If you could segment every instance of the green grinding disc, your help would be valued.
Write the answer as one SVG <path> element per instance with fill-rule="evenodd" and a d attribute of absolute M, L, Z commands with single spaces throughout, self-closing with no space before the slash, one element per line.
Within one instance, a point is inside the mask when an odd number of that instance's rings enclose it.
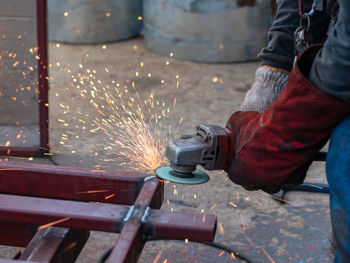
<path fill-rule="evenodd" d="M 185 184 L 201 184 L 206 182 L 209 180 L 209 176 L 204 172 L 200 170 L 196 170 L 191 173 L 180 173 L 175 171 L 169 166 L 162 166 L 164 167 L 160 167 L 155 170 L 156 175 L 160 178 L 166 180 L 176 183 Z"/>

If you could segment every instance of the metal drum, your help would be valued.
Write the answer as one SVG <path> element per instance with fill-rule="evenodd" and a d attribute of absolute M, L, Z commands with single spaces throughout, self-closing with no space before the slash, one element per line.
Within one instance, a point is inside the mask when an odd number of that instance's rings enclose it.
<path fill-rule="evenodd" d="M 73 43 L 80 44 L 92 44 L 115 41 L 127 39 L 140 33 L 142 26 L 142 0 L 52 0 L 48 0 L 48 20 L 49 30 L 48 35 L 50 41 Z"/>
<path fill-rule="evenodd" d="M 167 56 L 172 53 L 173 57 L 179 59 L 204 62 L 231 62 L 255 60 L 256 56 L 260 49 L 266 45 L 267 39 L 267 32 L 271 22 L 270 1 L 262 0 L 151 0 L 144 0 L 144 30 L 147 46 L 156 53 Z"/>

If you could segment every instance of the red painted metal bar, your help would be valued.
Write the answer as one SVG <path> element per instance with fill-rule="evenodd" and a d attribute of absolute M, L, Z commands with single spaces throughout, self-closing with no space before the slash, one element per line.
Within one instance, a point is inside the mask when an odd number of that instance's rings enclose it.
<path fill-rule="evenodd" d="M 35 234 L 37 230 L 37 226 L 33 225 L 22 224 L 5 222 L 0 221 L 0 245 L 13 246 L 22 247 L 26 247 Z"/>
<path fill-rule="evenodd" d="M 212 215 L 195 213 L 159 211 L 163 198 L 163 183 L 152 176 L 147 176 L 133 173 L 117 172 L 95 171 L 84 169 L 32 164 L 20 164 L 8 162 L 0 162 L 0 193 L 4 192 L 12 194 L 0 194 L 0 222 L 6 222 L 41 225 L 48 227 L 53 225 L 66 228 L 93 230 L 111 232 L 121 232 L 117 243 L 106 262 L 111 263 L 136 263 L 141 253 L 146 240 L 146 235 L 160 238 L 187 239 L 195 241 L 212 241 L 214 237 L 216 228 L 216 217 Z M 30 244 L 27 251 L 35 251 L 34 247 L 43 248 L 42 257 L 47 259 L 54 254 L 54 251 L 61 251 L 56 255 L 63 256 L 62 247 L 58 248 L 58 243 L 45 243 L 42 234 L 45 228 L 37 234 Z M 70 199 L 86 201 L 107 201 L 113 198 L 115 193 L 118 197 L 112 202 L 134 204 L 130 207 L 92 202 L 82 202 L 16 195 L 14 194 L 43 196 L 51 198 Z M 106 199 L 107 192 L 100 196 L 102 190 L 112 191 L 113 193 L 108 192 L 110 198 Z M 126 195 L 122 196 L 125 188 Z M 32 259 L 42 262 L 36 258 Z M 128 197 L 131 193 L 132 198 Z"/>
<path fill-rule="evenodd" d="M 76 168 L 28 163 L 0 162 L 0 193 L 4 193 L 33 196 L 85 201 L 93 201 L 109 203 L 127 204 L 129 205 L 134 203 L 141 188 L 145 175 L 131 172 L 92 170 L 80 168 Z"/>
<path fill-rule="evenodd" d="M 49 125 L 48 121 L 49 117 L 48 110 L 48 71 L 47 64 L 48 66 L 47 37 L 47 25 L 46 21 L 47 13 L 47 0 L 37 0 L 37 33 L 38 51 L 39 61 L 38 59 L 39 89 L 39 117 L 40 139 L 40 149 L 43 153 L 49 151 L 49 138 L 48 133 Z"/>
<path fill-rule="evenodd" d="M 106 261 L 106 263 L 137 263 L 138 259 L 142 252 L 142 250 L 146 241 L 147 240 L 143 239 L 141 222 L 136 220 L 132 220 L 123 227 L 117 242 L 110 255 Z"/>
<path fill-rule="evenodd" d="M 39 157 L 43 154 L 42 153 L 40 150 L 40 149 L 33 147 L 8 147 L 0 146 L 0 156 L 13 156 L 32 157 Z"/>
<path fill-rule="evenodd" d="M 209 214 L 196 213 L 182 212 L 175 212 L 156 210 L 151 210 L 147 219 L 145 223 L 145 233 L 147 236 L 151 236 L 159 238 L 178 239 L 182 240 L 186 239 L 194 241 L 201 241 L 212 242 L 215 236 L 217 220 L 216 216 Z"/>
<path fill-rule="evenodd" d="M 135 206 L 142 207 L 149 207 L 154 209 L 158 209 L 161 207 L 163 200 L 164 190 L 163 186 L 163 182 L 155 178 L 157 177 L 153 176 L 147 178 L 151 180 L 146 180 L 134 204 Z"/>
<path fill-rule="evenodd" d="M 19 260 L 44 262 L 51 263 L 74 263 L 76 259 L 79 255 L 87 240 L 89 236 L 89 231 L 84 230 L 72 229 L 53 227 L 49 227 L 38 231 L 32 240 L 23 252 L 19 258 Z"/>
<path fill-rule="evenodd" d="M 44 225 L 59 221 L 61 221 L 54 226 L 91 230 L 110 232 L 119 232 L 121 227 L 121 223 L 129 209 L 125 206 L 109 204 L 70 201 L 19 196 L 0 194 L 0 220 L 10 222 L 31 224 Z"/>
<path fill-rule="evenodd" d="M 130 209 L 125 206 L 108 204 L 71 201 L 39 198 L 0 194 L 0 220 L 10 222 L 43 225 L 60 220 L 64 220 L 56 226 L 111 232 L 120 232 L 121 224 L 126 217 Z M 216 220 L 215 216 L 189 212 L 176 212 L 162 211 L 155 209 L 148 209 L 148 213 L 145 213 L 147 209 L 135 206 L 131 213 L 128 217 L 131 219 L 126 223 L 140 222 L 144 221 L 146 226 L 145 233 L 155 237 L 183 239 L 188 238 L 192 240 L 200 240 L 207 239 L 211 241 L 215 232 Z"/>
<path fill-rule="evenodd" d="M 151 179 L 145 183 L 131 211 L 130 217 L 123 227 L 118 240 L 106 262 L 109 263 L 121 263 L 125 262 L 132 263 L 136 263 L 141 253 L 145 243 L 145 239 L 143 237 L 143 221 L 147 215 L 149 208 L 160 208 L 163 198 L 163 190 L 162 183 L 155 179 Z"/>

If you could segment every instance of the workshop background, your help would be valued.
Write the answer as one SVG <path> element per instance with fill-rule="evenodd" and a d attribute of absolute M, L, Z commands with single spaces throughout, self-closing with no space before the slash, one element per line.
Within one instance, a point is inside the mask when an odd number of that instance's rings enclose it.
<path fill-rule="evenodd" d="M 273 17 L 274 4 L 266 0 L 108 0 L 47 0 L 48 5 L 49 101 L 49 132 L 50 152 L 46 158 L 0 158 L 6 160 L 99 169 L 151 172 L 160 165 L 164 165 L 164 147 L 170 138 L 184 134 L 192 134 L 199 123 L 224 125 L 231 114 L 238 110 L 246 92 L 253 83 L 255 70 L 259 64 L 255 56 L 266 43 L 268 29 Z M 284 202 L 261 191 L 249 192 L 231 182 L 223 171 L 209 172 L 210 181 L 201 185 L 191 186 L 166 183 L 163 210 L 179 211 L 185 210 L 218 215 L 218 226 L 215 242 L 225 245 L 244 256 L 251 262 L 332 262 L 331 237 L 328 194 L 293 192 L 286 194 Z M 192 241 L 148 241 L 138 262 L 166 263 L 179 262 L 245 262 L 221 249 L 191 242 Z M 0 103 L 0 110 L 10 117 L 0 118 L 0 125 L 7 126 L 0 137 L 1 144 L 18 140 L 14 122 L 19 122 L 28 127 L 29 134 L 37 133 L 37 110 L 19 109 L 14 99 L 15 95 L 8 93 L 13 85 L 26 85 L 0 74 L 0 82 L 8 81 L 1 92 L 9 95 Z M 98 232 L 92 232 L 90 239 L 76 262 L 98 262 L 102 255 L 117 241 L 118 235 Z M 324 162 L 316 162 L 311 166 L 306 181 L 314 183 L 326 183 Z M 11 258 L 22 249 L 1 246 L 0 257 Z M 16 62 L 27 58 L 14 58 L 12 54 L 8 60 L 10 70 L 16 70 Z M 107 99 L 101 99 L 105 94 L 119 100 L 120 104 L 112 108 Z M 28 103 L 34 108 L 37 102 L 35 93 L 27 92 Z M 8 44 L 0 37 L 0 46 L 3 52 Z M 35 6 L 35 1 L 28 1 L 27 6 Z M 7 15 L 1 12 L 2 23 Z M 32 144 L 38 144 L 38 139 L 34 137 Z M 5 131 L 15 137 L 4 136 Z M 29 36 L 36 32 L 26 30 Z M 27 7 L 24 13 L 31 12 Z M 149 149 L 150 155 L 144 155 Z"/>

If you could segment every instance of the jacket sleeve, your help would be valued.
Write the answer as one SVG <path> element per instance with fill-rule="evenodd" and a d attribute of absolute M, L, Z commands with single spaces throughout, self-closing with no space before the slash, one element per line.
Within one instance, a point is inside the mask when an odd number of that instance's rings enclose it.
<path fill-rule="evenodd" d="M 234 157 L 227 171 L 232 181 L 243 186 L 249 190 L 262 189 L 268 192 L 277 192 L 283 184 L 299 184 L 303 181 L 306 171 L 311 163 L 314 156 L 326 142 L 334 126 L 350 113 L 350 105 L 326 94 L 312 84 L 305 76 L 311 67 L 313 59 L 320 47 L 311 47 L 302 54 L 290 75 L 286 86 L 277 100 L 262 113 L 252 112 L 235 112 L 227 122 L 227 128 L 232 131 L 232 146 L 234 150 Z"/>

